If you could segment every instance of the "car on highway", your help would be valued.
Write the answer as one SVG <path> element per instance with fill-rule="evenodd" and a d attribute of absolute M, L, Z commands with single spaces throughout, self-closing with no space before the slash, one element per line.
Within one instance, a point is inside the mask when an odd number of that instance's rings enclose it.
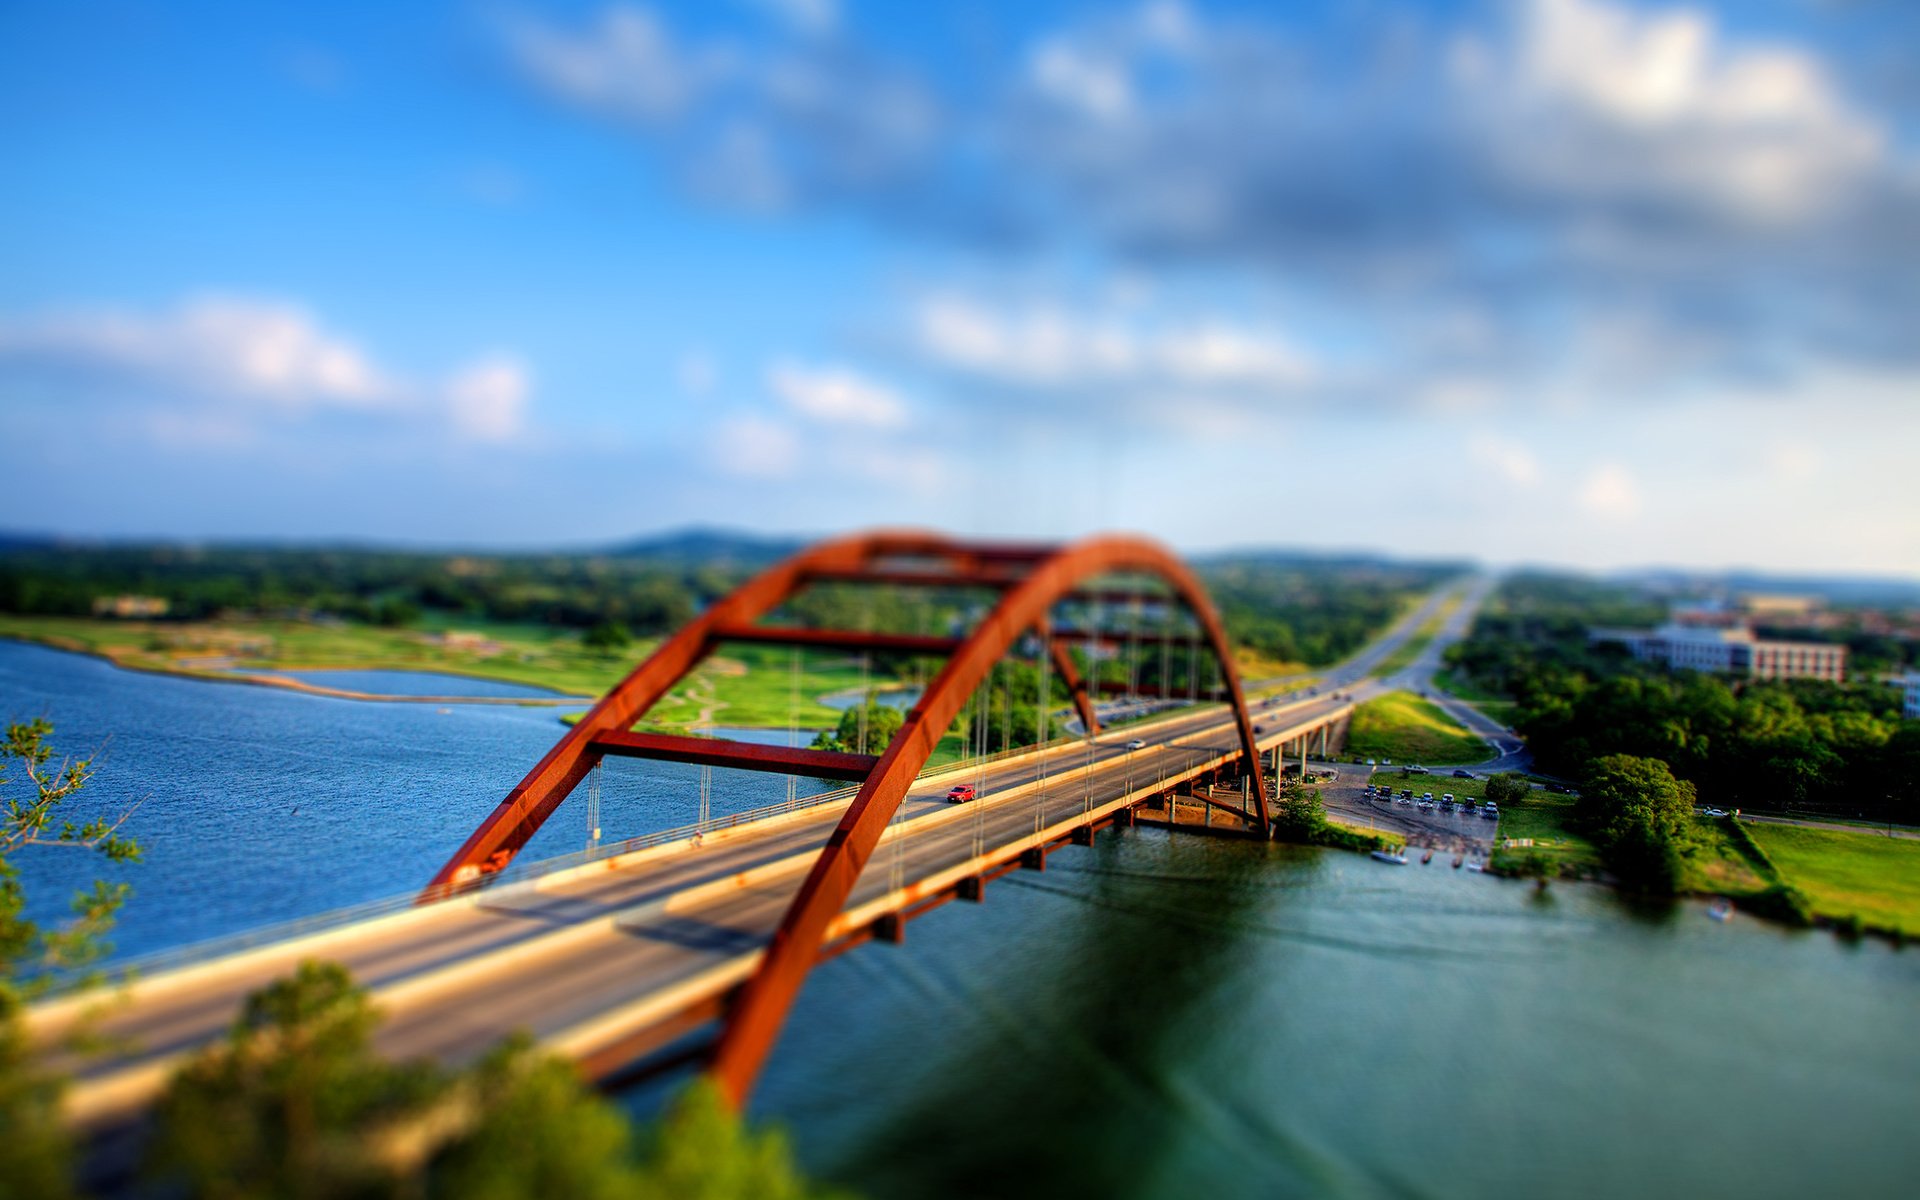
<path fill-rule="evenodd" d="M 1405 768 L 1409 774 L 1418 775 L 1425 775 L 1430 773 L 1428 768 L 1415 764 Z"/>
<path fill-rule="evenodd" d="M 1724 817 L 1728 815 L 1727 811 L 1723 809 L 1715 807 L 1710 807 L 1705 810 L 1704 815 L 1711 818 Z"/>
<path fill-rule="evenodd" d="M 1464 770 L 1455 770 L 1452 774 L 1453 778 L 1467 779 L 1471 780 L 1477 778 L 1472 772 Z"/>
<path fill-rule="evenodd" d="M 952 787 L 947 794 L 946 798 L 949 803 L 962 803 L 976 800 L 976 790 L 974 786 L 962 784 Z"/>
<path fill-rule="evenodd" d="M 1130 740 L 1125 744 L 1125 748 L 1130 751 L 1146 749 L 1148 743 L 1143 739 L 1136 738 Z"/>

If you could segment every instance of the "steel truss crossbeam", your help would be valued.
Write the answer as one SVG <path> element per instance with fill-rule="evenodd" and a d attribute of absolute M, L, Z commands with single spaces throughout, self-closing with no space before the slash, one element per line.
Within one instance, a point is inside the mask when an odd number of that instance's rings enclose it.
<path fill-rule="evenodd" d="M 860 780 L 861 787 L 802 884 L 755 972 L 729 1007 L 712 1068 L 725 1096 L 743 1104 L 807 972 L 818 960 L 825 932 L 844 905 L 894 812 L 940 741 L 998 662 L 1037 635 L 1090 732 L 1099 729 L 1091 706 L 1092 690 L 1063 645 L 1073 634 L 1050 635 L 1053 608 L 1083 602 L 1178 604 L 1195 623 L 1197 641 L 1219 667 L 1219 691 L 1234 709 L 1243 769 L 1250 778 L 1261 830 L 1271 828 L 1259 752 L 1224 628 L 1198 580 L 1170 551 L 1148 540 L 1117 536 L 1092 538 L 1066 547 L 967 543 L 920 531 L 885 531 L 820 543 L 758 574 L 669 637 L 589 711 L 497 806 L 430 882 L 420 899 L 430 901 L 478 884 L 505 866 L 604 756 L 614 754 Z M 873 652 L 939 655 L 947 660 L 878 757 L 630 732 L 633 725 L 722 644 L 742 641 Z M 898 563 L 919 563 L 912 574 L 942 580 L 937 586 L 990 587 L 1001 593 L 993 608 L 963 639 L 757 625 L 812 582 L 899 583 Z M 1095 580 L 1112 576 L 1149 578 L 1167 593 L 1086 590 Z"/>

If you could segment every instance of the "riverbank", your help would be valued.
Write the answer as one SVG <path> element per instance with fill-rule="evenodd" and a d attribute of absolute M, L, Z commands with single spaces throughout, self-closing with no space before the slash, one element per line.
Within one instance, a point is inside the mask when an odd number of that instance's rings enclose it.
<path fill-rule="evenodd" d="M 474 623 L 439 628 L 397 629 L 341 623 L 254 619 L 208 622 L 142 622 L 0 614 L 0 637 L 93 656 L 127 670 L 205 681 L 244 684 L 349 700 L 444 705 L 451 703 L 570 708 L 603 695 L 655 647 L 655 641 L 640 641 L 616 654 L 585 648 L 575 633 L 545 627 Z M 899 688 L 909 683 L 862 670 L 853 660 L 802 655 L 796 679 L 790 652 L 750 647 L 709 659 L 649 714 L 649 724 L 678 731 L 716 722 L 760 729 L 831 725 L 839 714 L 821 698 L 861 687 Z M 410 672 L 543 689 L 547 696 L 476 696 L 459 692 L 400 694 L 332 684 L 296 674 L 370 671 Z"/>
<path fill-rule="evenodd" d="M 1754 915 L 1791 924 L 1820 924 L 1850 935 L 1873 932 L 1898 942 L 1920 934 L 1920 841 L 1887 837 L 1884 832 L 1805 828 L 1696 815 L 1681 857 L 1680 896 L 1698 898 L 1724 897 Z M 1596 846 L 1577 828 L 1572 797 L 1537 791 L 1530 799 L 1504 805 L 1490 871 L 1507 876 L 1537 876 L 1613 884 Z"/>

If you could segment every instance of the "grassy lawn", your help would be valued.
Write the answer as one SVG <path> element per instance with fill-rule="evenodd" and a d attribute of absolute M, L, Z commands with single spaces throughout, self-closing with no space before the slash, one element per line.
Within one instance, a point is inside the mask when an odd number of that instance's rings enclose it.
<path fill-rule="evenodd" d="M 1765 865 L 1752 860 L 1731 838 L 1722 819 L 1695 817 L 1692 832 L 1692 844 L 1682 851 L 1683 867 L 1680 884 L 1680 891 L 1690 894 L 1723 895 L 1731 897 L 1751 896 L 1768 890 L 1775 882 Z"/>
<path fill-rule="evenodd" d="M 1242 645 L 1234 645 L 1233 656 L 1236 668 L 1243 681 L 1263 679 L 1298 674 L 1311 668 L 1306 664 L 1286 661 L 1268 656 L 1253 648 Z"/>
<path fill-rule="evenodd" d="M 1598 849 L 1574 829 L 1572 796 L 1536 791 L 1526 801 L 1510 802 L 1502 807 L 1498 828 L 1499 838 L 1534 839 L 1533 848 L 1505 849 L 1503 844 L 1496 846 L 1491 865 L 1497 870 L 1510 869 L 1529 853 L 1538 852 L 1548 860 L 1550 874 L 1593 875 L 1602 870 Z"/>
<path fill-rule="evenodd" d="M 532 685 L 583 697 L 597 697 L 628 673 L 657 643 L 647 639 L 614 654 L 585 649 L 576 632 L 539 626 L 466 621 L 451 628 L 468 637 L 447 638 L 442 630 L 264 620 L 193 623 L 150 623 L 0 614 L 0 634 L 102 656 L 122 666 L 214 679 L 229 678 L 229 671 L 341 669 L 428 671 Z M 802 727 L 825 727 L 837 722 L 839 713 L 817 702 L 822 694 L 861 687 L 863 679 L 856 661 L 802 653 L 797 706 L 788 650 L 745 646 L 728 655 L 710 659 L 650 713 L 649 727 L 683 729 L 707 713 L 714 724 L 782 728 L 795 718 Z M 865 680 L 871 687 L 897 686 L 903 681 L 875 670 Z"/>
<path fill-rule="evenodd" d="M 616 656 L 583 649 L 576 634 L 546 627 L 470 622 L 457 627 L 467 638 L 449 638 L 441 631 L 278 620 L 244 620 L 186 623 L 152 623 L 0 614 L 0 634 L 106 657 L 122 666 L 217 678 L 227 670 L 384 669 L 440 672 L 526 684 L 577 695 L 597 695 L 619 679 L 651 644 L 640 644 Z"/>
<path fill-rule="evenodd" d="M 1898 929 L 1907 934 L 1920 934 L 1920 841 L 1761 823 L 1742 823 L 1789 884 L 1803 892 L 1819 915 L 1841 919 L 1855 915 L 1869 925 Z"/>
<path fill-rule="evenodd" d="M 1347 743 L 1347 753 L 1364 757 L 1391 758 L 1397 762 L 1429 765 L 1460 764 L 1486 760 L 1490 752 L 1485 743 L 1432 704 L 1407 692 L 1393 692 L 1362 704 L 1355 711 Z"/>

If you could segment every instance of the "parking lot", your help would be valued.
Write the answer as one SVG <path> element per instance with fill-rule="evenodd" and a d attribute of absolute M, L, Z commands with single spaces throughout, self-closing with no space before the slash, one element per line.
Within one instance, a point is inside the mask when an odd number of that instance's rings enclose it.
<path fill-rule="evenodd" d="M 1425 775 L 1403 776 L 1399 768 L 1375 768 L 1349 763 L 1309 763 L 1309 773 L 1338 772 L 1337 778 L 1317 784 L 1329 818 L 1354 827 L 1392 833 L 1404 838 L 1415 863 L 1426 859 L 1419 851 L 1433 850 L 1433 863 L 1450 854 L 1461 865 L 1483 866 L 1493 850 L 1499 821 L 1483 815 L 1478 808 L 1457 803 L 1451 811 L 1443 806 L 1442 797 L 1450 793 L 1459 800 L 1480 798 L 1485 786 L 1483 778 L 1456 779 L 1447 768 Z M 1390 790 L 1396 798 L 1403 790 L 1412 791 L 1412 803 L 1366 794 L 1369 785 Z M 1433 807 L 1423 807 L 1420 802 L 1429 791 L 1433 796 Z"/>

